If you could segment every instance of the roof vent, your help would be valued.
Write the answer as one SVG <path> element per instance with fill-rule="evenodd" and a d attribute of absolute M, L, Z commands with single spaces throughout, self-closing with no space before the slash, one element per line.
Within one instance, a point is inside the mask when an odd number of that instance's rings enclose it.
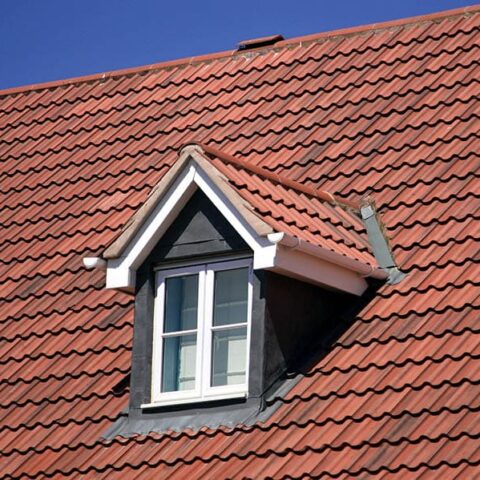
<path fill-rule="evenodd" d="M 237 51 L 251 50 L 257 48 L 274 45 L 276 43 L 284 39 L 283 35 L 273 35 L 269 36 L 252 39 L 242 41 L 238 42 Z"/>

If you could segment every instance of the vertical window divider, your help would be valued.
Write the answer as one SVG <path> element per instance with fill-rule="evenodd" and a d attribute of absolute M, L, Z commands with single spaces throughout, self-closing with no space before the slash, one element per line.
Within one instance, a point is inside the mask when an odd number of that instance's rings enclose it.
<path fill-rule="evenodd" d="M 214 297 L 214 276 L 215 272 L 207 265 L 205 270 L 206 274 L 204 303 L 205 301 L 204 324 L 204 342 L 203 346 L 204 356 L 204 362 L 202 390 L 202 397 L 205 395 L 211 384 L 212 342 L 213 305 Z"/>
<path fill-rule="evenodd" d="M 197 395 L 203 397 L 203 383 L 204 385 L 203 375 L 205 360 L 203 353 L 204 333 L 203 322 L 204 322 L 206 306 L 205 298 L 206 290 L 206 269 L 202 268 L 198 273 L 199 277 L 198 288 L 198 298 L 197 321 L 197 341 L 196 364 L 196 377 L 195 390 Z"/>

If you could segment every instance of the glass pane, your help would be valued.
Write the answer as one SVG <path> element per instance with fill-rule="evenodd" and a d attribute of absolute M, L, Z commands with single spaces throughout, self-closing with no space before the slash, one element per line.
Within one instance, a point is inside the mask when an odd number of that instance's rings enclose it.
<path fill-rule="evenodd" d="M 162 392 L 168 392 L 186 390 L 191 390 L 195 388 L 196 352 L 196 333 L 188 335 L 164 338 L 163 351 Z"/>
<path fill-rule="evenodd" d="M 196 329 L 197 325 L 198 291 L 198 275 L 183 276 L 168 278 L 166 280 L 165 323 L 164 332 L 172 332 Z"/>
<path fill-rule="evenodd" d="M 246 379 L 246 347 L 247 327 L 237 328 L 213 332 L 212 345 L 213 356 L 212 357 L 212 386 L 232 385 L 245 383 Z"/>
<path fill-rule="evenodd" d="M 215 273 L 214 313 L 213 324 L 215 326 L 247 322 L 248 292 L 248 268 L 242 268 L 233 270 L 219 271 Z"/>

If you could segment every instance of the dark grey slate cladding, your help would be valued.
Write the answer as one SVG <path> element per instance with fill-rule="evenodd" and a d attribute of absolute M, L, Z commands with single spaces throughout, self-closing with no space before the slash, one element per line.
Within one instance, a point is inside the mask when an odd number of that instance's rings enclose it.
<path fill-rule="evenodd" d="M 276 381 L 283 373 L 296 371 L 317 351 L 319 346 L 330 334 L 336 330 L 347 309 L 358 302 L 350 295 L 326 290 L 316 286 L 287 277 L 270 272 L 265 272 L 264 291 L 263 295 L 265 300 L 264 333 L 265 337 L 264 350 L 265 365 L 263 374 L 264 378 L 264 391 Z"/>
<path fill-rule="evenodd" d="M 218 210 L 201 191 L 197 190 L 176 219 L 165 233 L 146 261 L 147 266 L 165 261 L 171 261 L 176 259 L 243 251 L 249 251 L 249 247 Z"/>
<path fill-rule="evenodd" d="M 149 431 L 182 430 L 186 428 L 198 429 L 203 426 L 215 427 L 220 425 L 234 426 L 240 423 L 249 425 L 259 420 L 264 421 L 280 405 L 270 399 L 295 384 L 295 378 L 288 379 L 287 372 L 298 372 L 302 365 L 317 352 L 319 344 L 335 332 L 347 306 L 351 307 L 356 300 L 347 295 L 324 290 L 318 287 L 265 271 L 256 271 L 254 275 L 252 329 L 250 350 L 249 399 L 193 404 L 181 406 L 142 410 L 139 405 L 150 402 L 154 292 L 155 280 L 154 267 L 165 262 L 171 263 L 180 260 L 200 258 L 199 262 L 239 253 L 248 254 L 250 249 L 204 194 L 198 191 L 193 196 L 138 271 L 135 305 L 135 315 L 129 411 L 128 418 L 122 419 L 108 432 L 108 436 L 119 434 L 145 433 Z"/>

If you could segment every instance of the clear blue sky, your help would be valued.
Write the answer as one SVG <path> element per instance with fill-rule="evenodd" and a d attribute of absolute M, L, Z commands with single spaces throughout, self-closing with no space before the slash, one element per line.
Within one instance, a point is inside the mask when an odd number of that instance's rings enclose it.
<path fill-rule="evenodd" d="M 476 4 L 476 1 L 460 0 L 238 0 L 189 0 L 0 0 L 0 89 L 141 65 L 234 48 L 240 40 L 277 33 L 283 34 L 287 38 L 312 33 L 400 18 Z"/>

